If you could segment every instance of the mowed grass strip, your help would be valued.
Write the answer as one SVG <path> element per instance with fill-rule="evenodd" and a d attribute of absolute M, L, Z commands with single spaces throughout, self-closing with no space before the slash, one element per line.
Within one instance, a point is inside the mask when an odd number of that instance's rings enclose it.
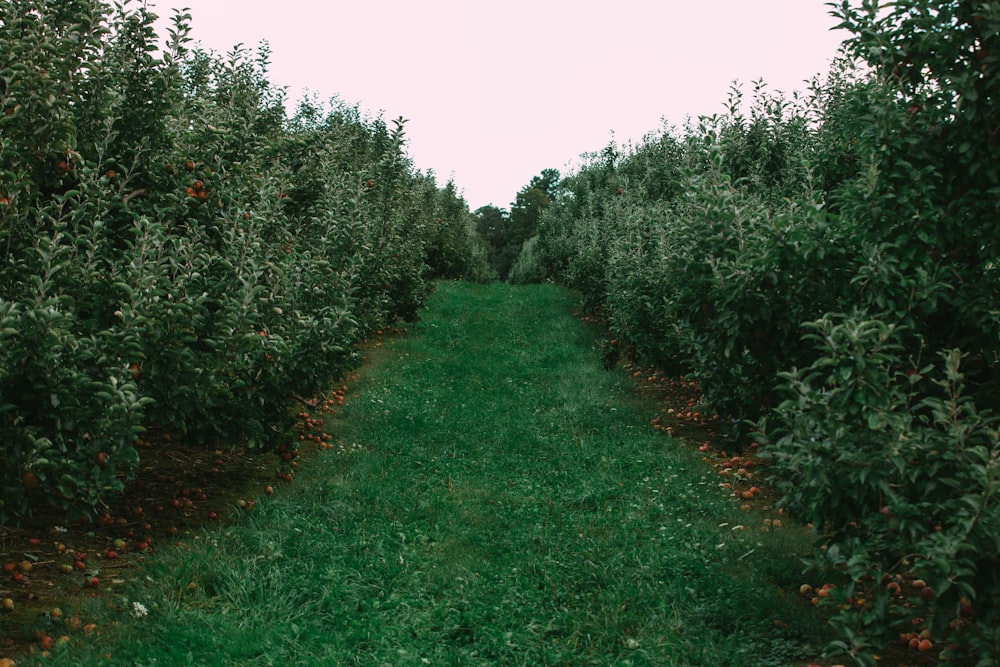
<path fill-rule="evenodd" d="M 717 476 L 692 451 L 648 427 L 655 406 L 640 400 L 623 372 L 602 370 L 593 331 L 572 316 L 573 295 L 559 287 L 441 283 L 409 336 L 389 342 L 353 387 L 335 432 L 348 453 L 332 451 L 312 462 L 305 473 L 234 524 L 205 534 L 185 549 L 162 549 L 143 584 L 122 596 L 104 618 L 105 638 L 58 654 L 47 664 L 107 664 L 384 665 L 789 665 L 818 651 L 823 626 L 797 593 L 799 558 L 807 544 L 795 529 L 770 531 L 719 493 Z M 137 616 L 134 601 L 149 611 Z"/>

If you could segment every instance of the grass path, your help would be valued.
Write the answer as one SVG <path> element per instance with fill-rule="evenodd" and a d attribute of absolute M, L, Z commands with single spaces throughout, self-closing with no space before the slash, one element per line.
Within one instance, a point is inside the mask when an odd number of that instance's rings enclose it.
<path fill-rule="evenodd" d="M 603 371 L 591 330 L 571 315 L 572 295 L 554 286 L 440 284 L 412 335 L 390 342 L 354 386 L 336 428 L 349 453 L 321 455 L 292 485 L 259 504 L 245 519 L 203 537 L 186 549 L 162 550 L 143 585 L 117 601 L 102 642 L 57 656 L 47 664 L 88 664 L 109 652 L 114 665 L 215 665 L 789 665 L 816 651 L 822 628 L 798 596 L 780 590 L 797 586 L 797 555 L 805 545 L 796 531 L 732 530 L 749 517 L 718 493 L 716 477 L 688 447 L 679 447 L 647 425 L 655 407 L 638 399 L 624 373 Z M 136 618 L 133 602 L 140 602 L 149 613 Z"/>

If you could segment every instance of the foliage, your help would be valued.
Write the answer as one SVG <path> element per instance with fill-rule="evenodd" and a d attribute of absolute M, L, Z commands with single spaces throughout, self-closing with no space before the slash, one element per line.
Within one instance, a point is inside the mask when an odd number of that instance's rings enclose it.
<path fill-rule="evenodd" d="M 785 491 L 788 510 L 833 532 L 824 558 L 850 573 L 841 595 L 881 585 L 883 575 L 923 576 L 936 596 L 911 608 L 908 601 L 880 593 L 876 604 L 837 616 L 846 640 L 839 646 L 863 663 L 898 623 L 921 612 L 935 641 L 954 641 L 983 664 L 995 663 L 999 643 L 993 633 L 996 584 L 987 573 L 997 567 L 993 498 L 1000 360 L 997 214 L 1000 208 L 997 101 L 1000 3 L 980 0 L 904 0 L 888 4 L 845 0 L 829 6 L 851 36 L 827 77 L 810 82 L 806 95 L 774 95 L 759 81 L 747 100 L 735 85 L 722 114 L 650 135 L 637 147 L 608 146 L 563 180 L 552 205 L 541 215 L 534 250 L 544 273 L 578 290 L 585 307 L 603 313 L 616 339 L 649 364 L 696 376 L 710 405 L 723 417 L 736 448 L 756 436 L 772 441 L 772 473 Z M 889 495 L 906 509 L 906 530 L 876 526 Z M 925 359 L 942 359 L 942 371 L 921 367 Z M 975 617 L 957 616 L 963 595 Z M 876 468 L 889 459 L 898 467 Z M 818 334 L 824 345 L 808 344 Z"/>
<path fill-rule="evenodd" d="M 494 271 L 499 277 L 499 269 L 503 264 L 502 254 L 506 252 L 510 230 L 510 220 L 508 212 L 495 206 L 488 205 L 479 208 L 474 213 L 477 233 L 485 244 L 488 260 Z"/>
<path fill-rule="evenodd" d="M 498 276 L 503 279 L 507 279 L 525 243 L 534 235 L 541 215 L 550 205 L 557 189 L 560 175 L 556 169 L 545 169 L 518 192 L 509 214 L 505 211 L 492 206 L 486 206 L 476 210 L 477 222 L 477 229 L 488 246 L 489 259 Z"/>
<path fill-rule="evenodd" d="M 416 172 L 406 155 L 402 120 L 391 127 L 334 101 L 329 107 L 305 99 L 291 119 L 286 117 L 284 95 L 268 82 L 269 50 L 264 44 L 254 53 L 239 45 L 223 56 L 189 47 L 189 15 L 177 14 L 163 46 L 153 28 L 155 17 L 144 5 L 5 0 L 0 23 L 0 294 L 3 346 L 0 352 L 0 437 L 3 465 L 0 475 L 0 523 L 15 521 L 37 504 L 51 503 L 74 514 L 93 515 L 106 495 L 120 488 L 138 463 L 134 442 L 143 425 L 156 422 L 205 445 L 271 447 L 288 437 L 293 422 L 292 397 L 320 393 L 355 363 L 354 344 L 399 317 L 413 318 L 437 277 L 489 278 L 483 246 L 472 228 L 472 215 L 452 184 L 438 189 L 432 176 Z"/>
<path fill-rule="evenodd" d="M 826 215 L 821 193 L 814 188 L 806 139 L 810 108 L 771 97 L 759 83 L 748 120 L 742 116 L 737 87 L 727 116 L 705 118 L 678 137 L 667 134 L 652 138 L 622 158 L 612 146 L 594 156 L 592 164 L 565 180 L 556 205 L 541 218 L 539 246 L 547 270 L 582 292 L 585 306 L 605 311 L 615 337 L 626 341 L 651 364 L 697 372 L 708 400 L 729 420 L 731 435 L 745 441 L 747 420 L 755 419 L 772 403 L 775 373 L 799 358 L 799 323 L 820 316 L 847 292 L 852 257 L 858 250 L 849 230 Z"/>
<path fill-rule="evenodd" d="M 512 205 L 510 215 L 511 230 L 510 241 L 512 245 L 518 246 L 533 235 L 542 214 L 550 204 L 554 193 L 558 185 L 560 174 L 556 169 L 544 169 L 540 175 L 533 177 L 529 183 L 518 192 Z"/>
<path fill-rule="evenodd" d="M 865 88 L 866 111 L 856 122 L 858 143 L 866 161 L 863 177 L 846 184 L 840 196 L 845 214 L 852 217 L 870 249 L 858 268 L 858 297 L 871 311 L 906 327 L 913 337 L 908 347 L 919 345 L 918 337 L 932 350 L 960 347 L 969 356 L 965 369 L 973 381 L 969 387 L 977 401 L 998 408 L 997 295 L 1000 291 L 996 260 L 1000 253 L 1000 231 L 995 223 L 1000 199 L 1000 143 L 996 134 L 1000 121 L 998 54 L 1000 50 L 1000 6 L 997 2 L 909 0 L 895 3 L 889 11 L 879 11 L 872 2 L 839 6 L 836 13 L 854 36 L 845 46 L 873 72 L 873 84 Z"/>
<path fill-rule="evenodd" d="M 521 251 L 508 274 L 508 282 L 515 284 L 522 284 L 542 282 L 545 277 L 544 270 L 539 260 L 537 249 L 538 237 L 534 235 L 523 243 Z"/>
<path fill-rule="evenodd" d="M 978 410 L 965 391 L 965 377 L 960 368 L 962 356 L 956 349 L 941 353 L 940 364 L 919 367 L 919 360 L 902 358 L 902 331 L 881 321 L 829 316 L 812 325 L 806 339 L 814 341 L 822 353 L 810 367 L 784 374 L 788 398 L 775 410 L 776 427 L 769 429 L 767 453 L 776 467 L 784 505 L 802 519 L 814 523 L 831 536 L 824 553 L 815 559 L 814 567 L 842 572 L 843 583 L 832 600 L 841 604 L 863 597 L 867 602 L 849 605 L 833 619 L 846 630 L 842 650 L 855 653 L 874 640 L 888 641 L 926 627 L 933 642 L 953 646 L 946 653 L 956 659 L 974 655 L 987 662 L 1000 653 L 996 631 L 1000 601 L 1000 544 L 997 540 L 1000 514 L 1000 418 Z"/>

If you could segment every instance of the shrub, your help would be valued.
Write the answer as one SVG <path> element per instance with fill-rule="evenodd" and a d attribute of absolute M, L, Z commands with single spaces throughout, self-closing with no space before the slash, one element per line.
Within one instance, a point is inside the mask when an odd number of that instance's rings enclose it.
<path fill-rule="evenodd" d="M 606 315 L 615 336 L 648 362 L 695 376 L 739 444 L 760 416 L 766 416 L 771 455 L 790 510 L 830 531 L 831 543 L 819 560 L 847 572 L 838 602 L 862 588 L 876 596 L 836 617 L 850 640 L 841 646 L 862 662 L 891 629 L 920 615 L 937 641 L 955 642 L 987 665 L 995 662 L 996 544 L 996 419 L 1000 382 L 998 235 L 998 66 L 1000 19 L 996 1 L 904 0 L 884 6 L 865 0 L 830 5 L 852 36 L 827 78 L 811 82 L 809 96 L 784 99 L 756 83 L 747 114 L 740 87 L 734 87 L 725 113 L 647 139 L 624 155 L 610 146 L 564 180 L 561 194 L 541 218 L 537 247 L 546 272 L 580 291 L 583 305 Z M 888 603 L 883 576 L 923 577 L 932 591 L 909 607 Z M 942 360 L 939 371 L 920 365 L 927 358 Z M 792 395 L 777 405 L 781 391 Z"/>
<path fill-rule="evenodd" d="M 115 327 L 94 327 L 94 321 L 113 321 L 122 312 L 95 312 L 80 288 L 90 286 L 99 292 L 105 279 L 87 259 L 95 239 L 84 222 L 91 211 L 69 192 L 42 209 L 29 209 L 23 224 L 33 220 L 36 227 L 32 246 L 19 256 L 10 258 L 9 277 L 20 276 L 21 280 L 5 284 L 12 298 L 0 298 L 0 433 L 4 464 L 0 478 L 0 521 L 25 513 L 32 503 L 41 499 L 57 504 L 73 514 L 86 514 L 111 493 L 122 489 L 122 479 L 132 474 L 138 459 L 132 445 L 141 428 L 145 399 L 138 391 L 130 361 L 136 359 L 141 346 L 133 334 Z"/>
<path fill-rule="evenodd" d="M 813 567 L 842 573 L 844 580 L 833 599 L 844 607 L 834 619 L 846 638 L 835 646 L 872 664 L 871 649 L 926 627 L 934 644 L 954 646 L 945 652 L 954 659 L 975 656 L 985 665 L 1000 655 L 1000 637 L 996 633 L 1000 603 L 1000 547 L 996 537 L 1000 522 L 1000 418 L 980 411 L 966 394 L 959 351 L 942 352 L 939 365 L 922 365 L 919 359 L 903 357 L 902 331 L 881 321 L 828 316 L 811 325 L 806 338 L 815 342 L 821 355 L 809 367 L 783 374 L 786 398 L 762 427 L 783 505 L 804 521 L 813 522 L 829 539 Z"/>
<path fill-rule="evenodd" d="M 959 0 L 903 0 L 882 11 L 873 2 L 845 3 L 835 10 L 843 25 L 853 33 L 845 48 L 872 72 L 871 83 L 863 88 L 863 113 L 855 121 L 855 135 L 863 162 L 861 178 L 847 182 L 838 197 L 843 215 L 852 217 L 870 250 L 864 254 L 857 281 L 858 299 L 875 315 L 904 326 L 913 338 L 906 344 L 911 350 L 924 343 L 933 351 L 958 347 L 967 353 L 968 388 L 981 405 L 997 408 L 1000 351 L 996 334 L 996 296 L 1000 291 L 996 260 L 1000 253 L 1000 230 L 995 222 L 1000 191 L 1000 146 L 995 129 L 1000 123 L 1000 66 L 1000 17 L 996 2 Z"/>
<path fill-rule="evenodd" d="M 0 522 L 16 521 L 36 503 L 50 502 L 74 514 L 93 514 L 103 498 L 121 487 L 138 460 L 133 444 L 143 425 L 153 421 L 209 446 L 273 447 L 289 436 L 294 421 L 291 398 L 323 392 L 357 361 L 356 343 L 399 317 L 412 318 L 432 288 L 432 278 L 483 275 L 485 254 L 471 226 L 472 216 L 452 185 L 438 189 L 432 176 L 416 173 L 406 155 L 402 120 L 390 127 L 335 102 L 329 109 L 305 99 L 292 119 L 285 118 L 283 93 L 268 82 L 269 50 L 237 47 L 224 56 L 188 48 L 189 15 L 176 14 L 166 45 L 161 50 L 148 9 L 94 2 L 7 2 L 0 30 L 0 304 L 4 347 L 0 352 L 0 455 Z"/>
<path fill-rule="evenodd" d="M 508 282 L 515 284 L 537 283 L 544 281 L 545 275 L 537 254 L 538 236 L 533 236 L 524 242 L 520 253 L 514 263 L 508 275 Z"/>
<path fill-rule="evenodd" d="M 542 219 L 538 244 L 545 269 L 580 291 L 585 306 L 605 313 L 616 337 L 625 340 L 648 364 L 679 369 L 698 376 L 707 399 L 725 418 L 739 447 L 746 438 L 746 424 L 758 418 L 772 403 L 778 371 L 800 362 L 811 352 L 798 345 L 801 322 L 817 318 L 849 297 L 859 243 L 850 222 L 828 216 L 821 191 L 815 189 L 810 161 L 814 109 L 770 95 L 758 83 L 748 119 L 743 116 L 737 88 L 726 116 L 703 119 L 680 136 L 653 137 L 620 159 L 608 149 L 564 183 L 568 191 Z"/>

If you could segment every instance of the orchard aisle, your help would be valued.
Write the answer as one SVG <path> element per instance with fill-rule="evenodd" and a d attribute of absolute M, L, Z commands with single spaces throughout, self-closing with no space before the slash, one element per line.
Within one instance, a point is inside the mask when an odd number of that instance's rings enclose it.
<path fill-rule="evenodd" d="M 387 342 L 354 385 L 336 428 L 340 444 L 238 523 L 208 535 L 188 549 L 163 554 L 145 584 L 122 599 L 118 628 L 92 649 L 119 664 L 171 664 L 544 665 L 791 665 L 818 652 L 824 628 L 799 596 L 780 590 L 798 588 L 798 555 L 806 545 L 794 530 L 766 532 L 719 493 L 717 479 L 689 447 L 680 447 L 648 426 L 655 406 L 638 399 L 625 373 L 603 371 L 593 330 L 572 315 L 573 295 L 558 287 L 440 283 L 410 335 Z M 68 653 L 66 665 L 92 657 Z M 149 613 L 131 615 L 136 601 Z"/>

